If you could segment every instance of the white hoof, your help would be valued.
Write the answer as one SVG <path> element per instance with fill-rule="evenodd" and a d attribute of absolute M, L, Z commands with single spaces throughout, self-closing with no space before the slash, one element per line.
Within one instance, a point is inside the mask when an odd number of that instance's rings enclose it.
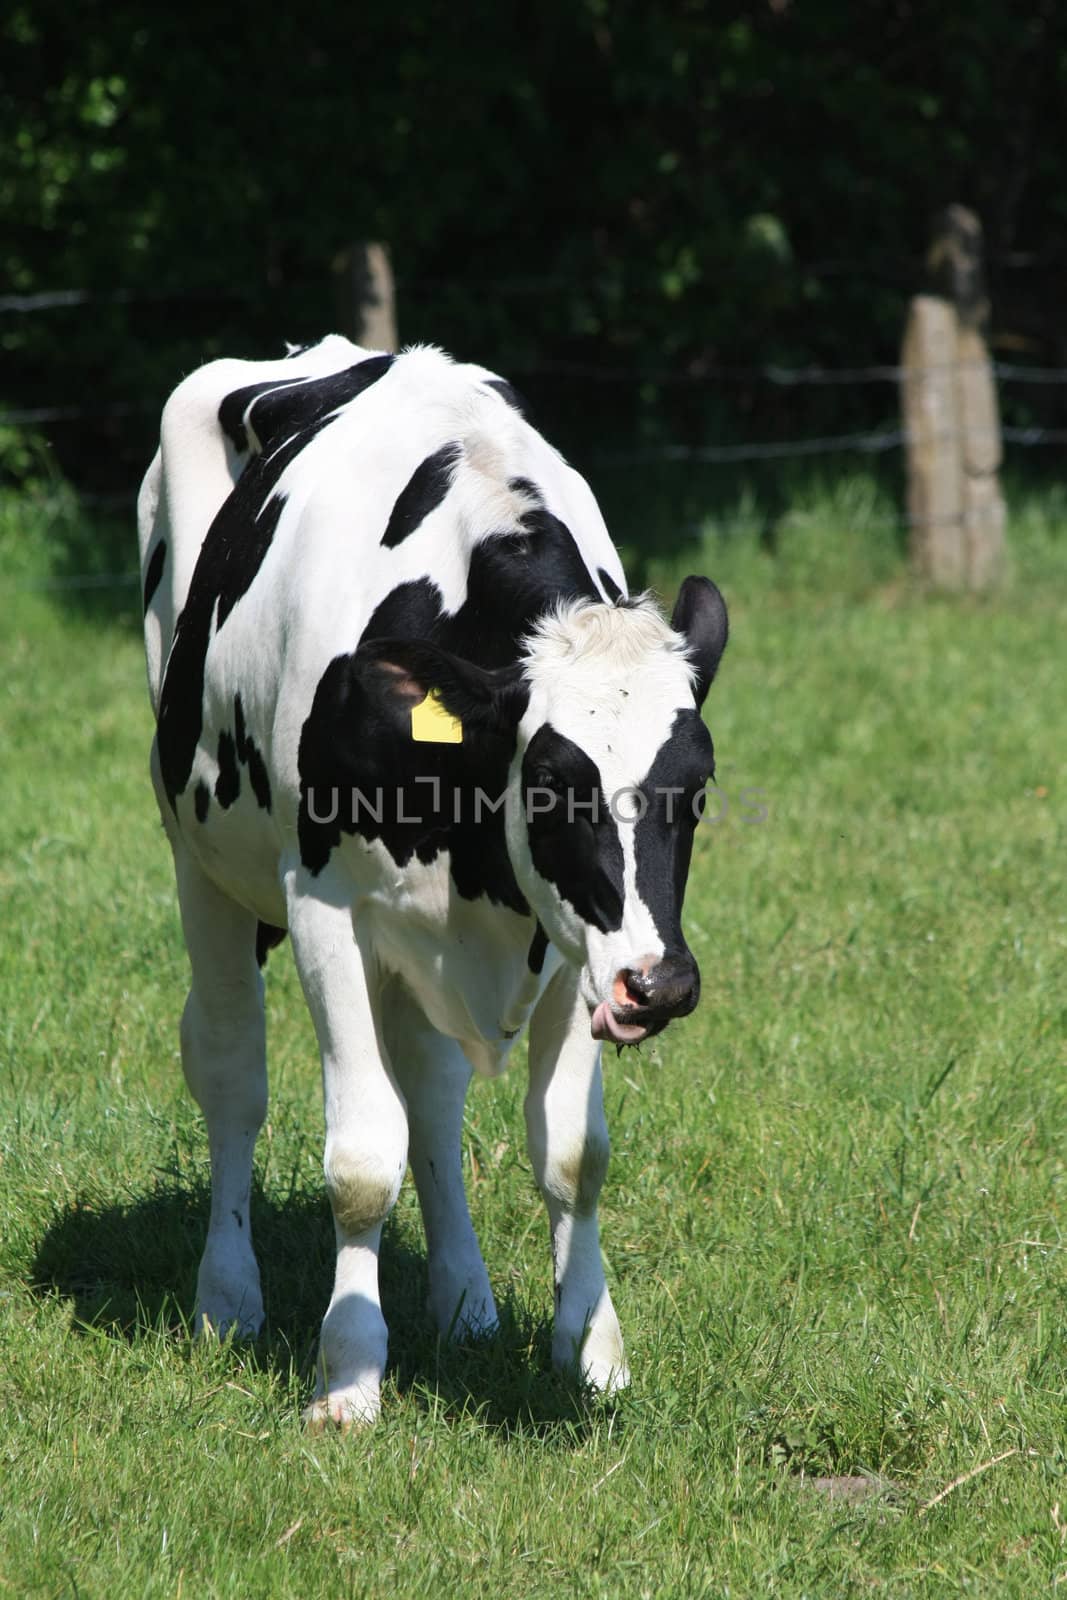
<path fill-rule="evenodd" d="M 303 1412 L 303 1421 L 309 1433 L 318 1434 L 333 1430 L 347 1432 L 354 1427 L 368 1426 L 377 1421 L 380 1413 L 380 1395 L 377 1389 L 357 1388 L 353 1390 L 336 1391 L 315 1398 Z"/>
<path fill-rule="evenodd" d="M 610 1396 L 627 1388 L 630 1383 L 630 1372 L 623 1358 L 616 1364 L 582 1359 L 581 1378 L 588 1388 L 598 1395 Z"/>
<path fill-rule="evenodd" d="M 258 1268 L 250 1251 L 237 1254 L 209 1244 L 199 1267 L 194 1322 L 195 1337 L 222 1340 L 228 1337 L 242 1340 L 255 1339 L 264 1322 L 264 1310 Z"/>
<path fill-rule="evenodd" d="M 199 1340 L 225 1340 L 229 1338 L 241 1341 L 255 1340 L 261 1330 L 265 1313 L 258 1291 L 255 1296 L 246 1295 L 237 1300 L 214 1298 L 206 1302 L 198 1302 L 194 1316 L 194 1337 Z"/>
<path fill-rule="evenodd" d="M 589 1389 L 598 1395 L 611 1395 L 627 1387 L 630 1381 L 621 1333 L 616 1317 L 612 1310 L 602 1315 L 584 1331 L 584 1339 L 557 1329 L 553 1342 L 553 1363 L 561 1370 L 577 1377 Z"/>
<path fill-rule="evenodd" d="M 443 1338 L 458 1341 L 477 1340 L 491 1337 L 499 1331 L 499 1318 L 493 1297 L 487 1281 L 457 1288 L 453 1285 L 432 1288 L 428 1297 L 428 1309 Z"/>

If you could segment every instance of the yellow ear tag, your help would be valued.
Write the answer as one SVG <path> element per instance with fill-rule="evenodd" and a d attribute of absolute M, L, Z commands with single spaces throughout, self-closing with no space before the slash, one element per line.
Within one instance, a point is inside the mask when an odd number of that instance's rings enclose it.
<path fill-rule="evenodd" d="M 444 708 L 436 690 L 431 690 L 421 702 L 411 709 L 411 733 L 413 741 L 447 744 L 461 744 L 463 740 L 462 723 Z"/>

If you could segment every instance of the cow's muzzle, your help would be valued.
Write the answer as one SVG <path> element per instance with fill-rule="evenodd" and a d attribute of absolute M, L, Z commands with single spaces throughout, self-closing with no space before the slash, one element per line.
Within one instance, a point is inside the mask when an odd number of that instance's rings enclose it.
<path fill-rule="evenodd" d="M 621 970 L 614 980 L 612 1001 L 601 1001 L 592 1012 L 591 1027 L 594 1038 L 612 1041 L 618 1045 L 635 1044 L 663 1030 L 670 1021 L 690 1013 L 698 1003 L 700 991 L 699 971 L 689 951 L 679 955 L 666 955 L 658 961 L 643 962 Z"/>

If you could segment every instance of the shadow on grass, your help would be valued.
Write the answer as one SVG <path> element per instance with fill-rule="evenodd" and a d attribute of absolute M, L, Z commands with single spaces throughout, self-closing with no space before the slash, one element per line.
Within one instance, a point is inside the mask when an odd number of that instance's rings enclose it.
<path fill-rule="evenodd" d="M 551 1326 L 506 1300 L 500 1307 L 500 1332 L 489 1341 L 443 1343 L 425 1310 L 427 1279 L 425 1260 L 392 1220 L 384 1230 L 380 1267 L 382 1305 L 390 1331 L 389 1376 L 426 1411 L 458 1418 L 465 1414 L 500 1432 L 546 1433 L 577 1441 L 588 1433 L 603 1410 L 590 1405 L 580 1389 L 550 1367 Z M 75 1325 L 132 1344 L 163 1332 L 178 1340 L 189 1336 L 197 1269 L 207 1225 L 209 1198 L 206 1189 L 165 1188 L 142 1199 L 104 1207 L 79 1201 L 56 1219 L 40 1243 L 31 1271 L 34 1291 L 74 1301 Z M 326 1198 L 300 1194 L 283 1202 L 254 1193 L 252 1217 L 267 1314 L 265 1329 L 253 1346 L 242 1347 L 242 1357 L 289 1382 L 295 1375 L 309 1392 L 313 1381 L 319 1326 L 330 1295 L 333 1273 L 333 1230 Z"/>

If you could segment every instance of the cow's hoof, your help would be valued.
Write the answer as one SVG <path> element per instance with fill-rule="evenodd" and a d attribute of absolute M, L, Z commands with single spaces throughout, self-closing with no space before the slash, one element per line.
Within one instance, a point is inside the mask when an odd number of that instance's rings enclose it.
<path fill-rule="evenodd" d="M 591 1392 L 598 1396 L 609 1397 L 627 1388 L 630 1383 L 630 1374 L 624 1360 L 619 1364 L 608 1364 L 592 1361 L 583 1361 L 581 1371 L 581 1380 Z"/>
<path fill-rule="evenodd" d="M 573 1336 L 568 1337 L 561 1329 L 557 1329 L 553 1343 L 553 1359 L 556 1366 L 595 1395 L 606 1396 L 614 1394 L 629 1386 L 630 1376 L 625 1357 L 621 1333 L 613 1313 L 587 1329 L 583 1342 Z"/>
<path fill-rule="evenodd" d="M 257 1338 L 264 1322 L 264 1312 L 261 1304 L 251 1308 L 243 1303 L 239 1308 L 219 1304 L 198 1306 L 194 1318 L 194 1337 L 199 1341 L 224 1341 L 228 1339 L 240 1342 L 251 1341 Z"/>
<path fill-rule="evenodd" d="M 308 1432 L 315 1435 L 333 1431 L 345 1433 L 354 1428 L 366 1427 L 376 1422 L 380 1413 L 379 1396 L 362 1389 L 349 1392 L 334 1392 L 326 1396 L 316 1397 L 303 1411 L 303 1421 Z"/>
<path fill-rule="evenodd" d="M 197 1339 L 222 1340 L 229 1338 L 242 1341 L 256 1339 L 263 1324 L 265 1314 L 258 1270 L 250 1253 L 235 1255 L 209 1243 L 198 1271 L 194 1328 Z"/>
<path fill-rule="evenodd" d="M 477 1342 L 494 1337 L 499 1331 L 499 1320 L 493 1296 L 487 1285 L 483 1289 L 480 1285 L 473 1289 L 464 1289 L 458 1295 L 432 1292 L 428 1295 L 427 1308 L 443 1339 L 459 1343 Z"/>

